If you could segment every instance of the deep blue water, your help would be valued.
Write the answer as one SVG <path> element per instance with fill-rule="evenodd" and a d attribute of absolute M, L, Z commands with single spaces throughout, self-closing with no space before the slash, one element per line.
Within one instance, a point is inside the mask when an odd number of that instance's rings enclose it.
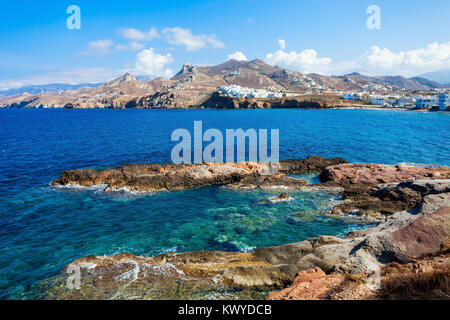
<path fill-rule="evenodd" d="M 336 195 L 320 192 L 304 192 L 293 195 L 295 200 L 289 203 L 269 204 L 262 200 L 274 196 L 261 191 L 247 192 L 230 191 L 216 186 L 178 192 L 147 195 L 119 194 L 103 194 L 95 190 L 54 189 L 48 184 L 64 170 L 88 167 L 101 168 L 143 162 L 161 163 L 170 162 L 171 149 L 175 144 L 170 141 L 171 132 L 178 128 L 192 129 L 194 120 L 202 120 L 204 129 L 217 128 L 224 132 L 228 128 L 280 129 L 280 159 L 301 158 L 312 155 L 343 157 L 352 162 L 373 162 L 390 164 L 404 162 L 450 165 L 450 150 L 448 140 L 450 129 L 450 115 L 441 113 L 424 113 L 393 111 L 347 110 L 133 110 L 8 110 L 0 110 L 0 298 L 23 298 L 38 281 L 56 274 L 70 261 L 90 254 L 107 255 L 120 252 L 129 252 L 141 255 L 152 255 L 169 251 L 188 251 L 200 249 L 249 250 L 255 247 L 284 244 L 323 234 L 343 235 L 350 230 L 364 226 L 353 222 L 327 217 L 324 213 Z"/>

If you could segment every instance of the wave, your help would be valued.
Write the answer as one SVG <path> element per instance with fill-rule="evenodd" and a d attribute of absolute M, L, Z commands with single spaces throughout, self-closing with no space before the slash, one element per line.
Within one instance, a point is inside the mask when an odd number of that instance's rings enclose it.
<path fill-rule="evenodd" d="M 50 185 L 52 189 L 60 190 L 64 190 L 83 191 L 104 192 L 105 188 L 109 185 L 104 184 L 89 186 L 82 186 L 73 184 L 63 185 L 53 185 L 49 184 L 49 187 Z"/>

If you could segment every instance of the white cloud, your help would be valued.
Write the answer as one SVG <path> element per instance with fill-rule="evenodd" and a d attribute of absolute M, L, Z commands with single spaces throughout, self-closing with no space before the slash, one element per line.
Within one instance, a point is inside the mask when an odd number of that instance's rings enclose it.
<path fill-rule="evenodd" d="M 438 43 L 433 43 L 424 48 L 398 52 L 394 52 L 387 48 L 381 48 L 377 46 L 373 46 L 370 50 L 354 60 L 350 60 L 335 62 L 330 57 L 319 57 L 318 52 L 312 49 L 307 49 L 300 52 L 293 51 L 287 52 L 283 49 L 285 42 L 280 39 L 279 43 L 282 49 L 266 55 L 266 62 L 272 65 L 277 65 L 306 73 L 337 74 L 349 73 L 354 71 L 370 75 L 401 75 L 409 77 L 428 72 L 436 71 L 448 68 L 450 64 L 450 42 L 440 44 Z"/>
<path fill-rule="evenodd" d="M 119 44 L 115 46 L 116 50 L 121 51 L 139 51 L 143 49 L 144 49 L 144 45 L 141 43 L 134 41 L 133 41 L 126 45 L 122 44 Z"/>
<path fill-rule="evenodd" d="M 155 77 L 170 77 L 173 75 L 173 71 L 165 66 L 172 63 L 173 59 L 170 53 L 163 55 L 155 53 L 153 47 L 142 51 L 137 54 L 137 59 L 134 72 L 139 75 L 143 75 Z"/>
<path fill-rule="evenodd" d="M 356 62 L 356 67 L 365 72 L 373 74 L 382 74 L 386 73 L 395 74 L 400 74 L 408 76 L 445 69 L 450 65 L 450 42 L 440 44 L 438 43 L 433 43 L 424 48 L 398 52 L 394 52 L 386 48 L 381 48 L 377 46 L 373 46 L 370 51 L 359 58 Z"/>
<path fill-rule="evenodd" d="M 245 55 L 241 52 L 239 51 L 237 51 L 233 53 L 228 55 L 228 59 L 233 59 L 239 61 L 248 61 L 248 60 Z"/>
<path fill-rule="evenodd" d="M 101 55 L 111 53 L 112 51 L 112 47 L 115 43 L 111 40 L 96 40 L 98 41 L 93 41 L 89 42 L 86 50 L 76 54 L 79 55 L 86 55 L 97 54 Z"/>
<path fill-rule="evenodd" d="M 139 41 L 149 41 L 156 38 L 160 38 L 160 34 L 158 32 L 155 28 L 151 28 L 150 30 L 145 32 L 132 28 L 120 28 L 122 29 L 118 29 L 119 34 L 123 37 L 130 40 Z"/>
<path fill-rule="evenodd" d="M 181 45 L 185 46 L 187 51 L 195 51 L 200 49 L 209 47 L 214 48 L 225 48 L 225 44 L 218 40 L 214 34 L 208 35 L 196 35 L 192 34 L 191 30 L 175 27 L 173 28 L 165 28 L 162 32 L 166 37 L 167 42 L 171 44 L 177 45 Z"/>
<path fill-rule="evenodd" d="M 279 42 L 280 48 L 281 50 L 285 50 L 286 44 L 285 40 L 281 39 L 278 39 L 278 44 Z"/>
<path fill-rule="evenodd" d="M 266 55 L 266 62 L 272 65 L 276 65 L 286 67 L 290 67 L 296 70 L 306 73 L 313 73 L 311 72 L 323 73 L 327 72 L 332 62 L 331 58 L 319 58 L 317 52 L 312 49 L 307 49 L 299 53 L 294 51 L 288 52 L 283 51 L 285 50 L 280 50 L 274 53 L 270 53 Z"/>
<path fill-rule="evenodd" d="M 29 85 L 39 85 L 57 83 L 77 84 L 84 83 L 98 83 L 108 81 L 121 75 L 125 71 L 121 70 L 113 70 L 101 67 L 93 67 L 91 68 L 70 69 L 52 72 L 45 74 L 41 74 L 37 76 L 32 76 L 22 79 L 9 79 L 0 81 L 0 90 L 5 90 L 14 89 Z"/>

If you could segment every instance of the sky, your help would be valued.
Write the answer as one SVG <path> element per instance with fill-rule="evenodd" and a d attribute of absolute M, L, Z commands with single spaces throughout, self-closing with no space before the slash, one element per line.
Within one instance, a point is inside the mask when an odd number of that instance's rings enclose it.
<path fill-rule="evenodd" d="M 427 72 L 450 69 L 450 1 L 434 0 L 387 1 L 383 0 L 276 0 L 176 1 L 131 0 L 123 1 L 62 0 L 46 1 L 17 0 L 0 3 L 0 91 L 32 84 L 61 83 L 94 83 L 110 80 L 126 72 L 151 78 L 172 76 L 187 62 L 197 65 L 215 65 L 230 59 L 244 60 L 261 59 L 270 64 L 306 73 L 314 72 L 329 75 L 337 75 L 355 72 L 371 75 L 392 75 L 415 76 Z M 80 10 L 80 19 L 71 10 L 68 14 L 66 9 L 75 4 Z M 80 29 L 72 28 L 80 21 Z"/>

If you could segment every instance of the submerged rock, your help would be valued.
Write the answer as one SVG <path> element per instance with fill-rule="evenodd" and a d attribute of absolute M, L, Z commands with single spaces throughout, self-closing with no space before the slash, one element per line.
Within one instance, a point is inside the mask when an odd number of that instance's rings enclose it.
<path fill-rule="evenodd" d="M 310 239 L 297 243 L 274 247 L 260 248 L 248 253 L 239 252 L 205 251 L 182 253 L 170 253 L 153 257 L 140 257 L 130 254 L 122 254 L 109 257 L 91 256 L 79 259 L 68 265 L 61 275 L 51 279 L 41 285 L 47 289 L 41 298 L 74 299 L 111 299 L 181 298 L 178 291 L 182 288 L 192 293 L 191 297 L 202 298 L 200 292 L 216 293 L 235 290 L 249 292 L 253 290 L 262 292 L 271 288 L 282 287 L 293 281 L 299 271 L 313 269 L 317 267 L 327 274 L 359 274 L 369 272 L 374 266 L 379 267 L 392 262 L 407 262 L 429 252 L 433 252 L 450 237 L 450 208 L 448 208 L 450 193 L 426 196 L 421 212 L 414 214 L 404 211 L 395 214 L 375 227 L 351 234 L 344 238 L 325 236 Z M 69 290 L 62 285 L 68 276 L 65 271 L 75 267 L 80 268 L 82 279 L 82 290 Z M 441 209 L 428 214 L 426 210 L 432 202 Z M 329 283 L 328 277 L 324 285 Z"/>
<path fill-rule="evenodd" d="M 280 196 L 270 198 L 269 201 L 273 203 L 284 202 L 289 201 L 293 200 L 291 199 L 293 198 L 286 193 L 284 192 L 279 195 Z"/>

